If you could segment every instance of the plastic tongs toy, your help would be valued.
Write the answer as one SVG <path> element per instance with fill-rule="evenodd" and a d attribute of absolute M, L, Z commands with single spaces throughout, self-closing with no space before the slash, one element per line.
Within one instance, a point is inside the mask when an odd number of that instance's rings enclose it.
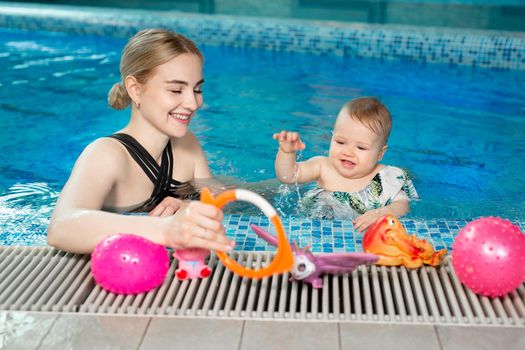
<path fill-rule="evenodd" d="M 221 208 L 228 203 L 234 201 L 246 201 L 258 207 L 270 220 L 274 226 L 277 232 L 277 252 L 272 262 L 265 267 L 258 270 L 250 269 L 240 265 L 231 258 L 224 252 L 216 252 L 221 262 L 229 269 L 242 277 L 252 278 L 257 279 L 287 272 L 293 268 L 294 260 L 292 249 L 288 241 L 281 221 L 275 209 L 261 196 L 251 191 L 240 189 L 227 190 L 214 197 L 207 188 L 203 188 L 201 192 L 201 202 L 213 205 L 219 208 Z"/>

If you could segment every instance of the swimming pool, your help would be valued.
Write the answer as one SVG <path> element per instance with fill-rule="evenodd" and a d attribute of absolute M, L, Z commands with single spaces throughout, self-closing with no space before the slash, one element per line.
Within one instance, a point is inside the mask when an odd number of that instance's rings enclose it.
<path fill-rule="evenodd" d="M 202 142 L 215 175 L 234 177 L 246 182 L 260 182 L 274 178 L 273 163 L 276 146 L 270 135 L 282 129 L 301 130 L 307 146 L 302 158 L 327 153 L 331 127 L 341 105 L 350 98 L 373 94 L 384 101 L 393 114 L 394 126 L 384 162 L 409 169 L 422 200 L 414 205 L 409 218 L 423 222 L 446 220 L 468 220 L 479 216 L 496 215 L 518 221 L 525 221 L 525 181 L 521 175 L 525 167 L 525 159 L 520 156 L 525 150 L 525 71 L 406 61 L 330 55 L 325 52 L 277 52 L 248 47 L 212 46 L 199 42 L 205 56 L 205 105 L 191 126 Z M 107 135 L 123 126 L 129 113 L 112 111 L 106 104 L 106 93 L 118 77 L 119 54 L 127 38 L 107 35 L 78 35 L 74 33 L 30 32 L 8 27 L 0 30 L 0 62 L 5 72 L 0 78 L 0 149 L 0 219 L 5 222 L 0 228 L 0 243 L 9 244 L 12 235 L 27 235 L 26 243 L 43 242 L 46 226 L 57 196 L 81 150 L 95 138 Z M 280 189 L 276 181 L 266 181 L 264 186 L 278 193 L 270 199 L 286 217 L 301 216 L 295 209 L 296 188 Z"/>

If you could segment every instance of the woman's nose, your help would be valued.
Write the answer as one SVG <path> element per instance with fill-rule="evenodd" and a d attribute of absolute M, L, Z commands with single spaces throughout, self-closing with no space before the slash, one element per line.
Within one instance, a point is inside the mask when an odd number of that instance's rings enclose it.
<path fill-rule="evenodd" d="M 186 108 L 193 111 L 197 110 L 200 106 L 198 99 L 198 97 L 195 92 L 191 91 L 189 91 L 184 95 L 183 106 Z"/>

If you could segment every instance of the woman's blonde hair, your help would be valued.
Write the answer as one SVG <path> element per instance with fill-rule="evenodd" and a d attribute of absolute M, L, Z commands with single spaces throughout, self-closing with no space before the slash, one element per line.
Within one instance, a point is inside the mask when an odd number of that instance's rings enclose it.
<path fill-rule="evenodd" d="M 123 51 L 120 63 L 120 68 L 121 82 L 114 84 L 108 94 L 108 102 L 111 107 L 119 110 L 124 109 L 131 104 L 131 100 L 124 85 L 124 79 L 128 76 L 134 76 L 140 84 L 145 84 L 155 68 L 182 54 L 193 54 L 203 59 L 202 53 L 191 40 L 180 34 L 162 29 L 147 29 L 139 32 L 129 40 Z"/>

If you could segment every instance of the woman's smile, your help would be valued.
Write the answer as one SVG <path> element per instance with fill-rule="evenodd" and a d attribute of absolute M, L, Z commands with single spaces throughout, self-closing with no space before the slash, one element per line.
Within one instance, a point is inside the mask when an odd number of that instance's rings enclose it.
<path fill-rule="evenodd" d="M 191 114 L 187 114 L 172 112 L 168 113 L 168 114 L 170 118 L 179 123 L 187 125 L 188 124 L 189 124 L 191 118 Z"/>

